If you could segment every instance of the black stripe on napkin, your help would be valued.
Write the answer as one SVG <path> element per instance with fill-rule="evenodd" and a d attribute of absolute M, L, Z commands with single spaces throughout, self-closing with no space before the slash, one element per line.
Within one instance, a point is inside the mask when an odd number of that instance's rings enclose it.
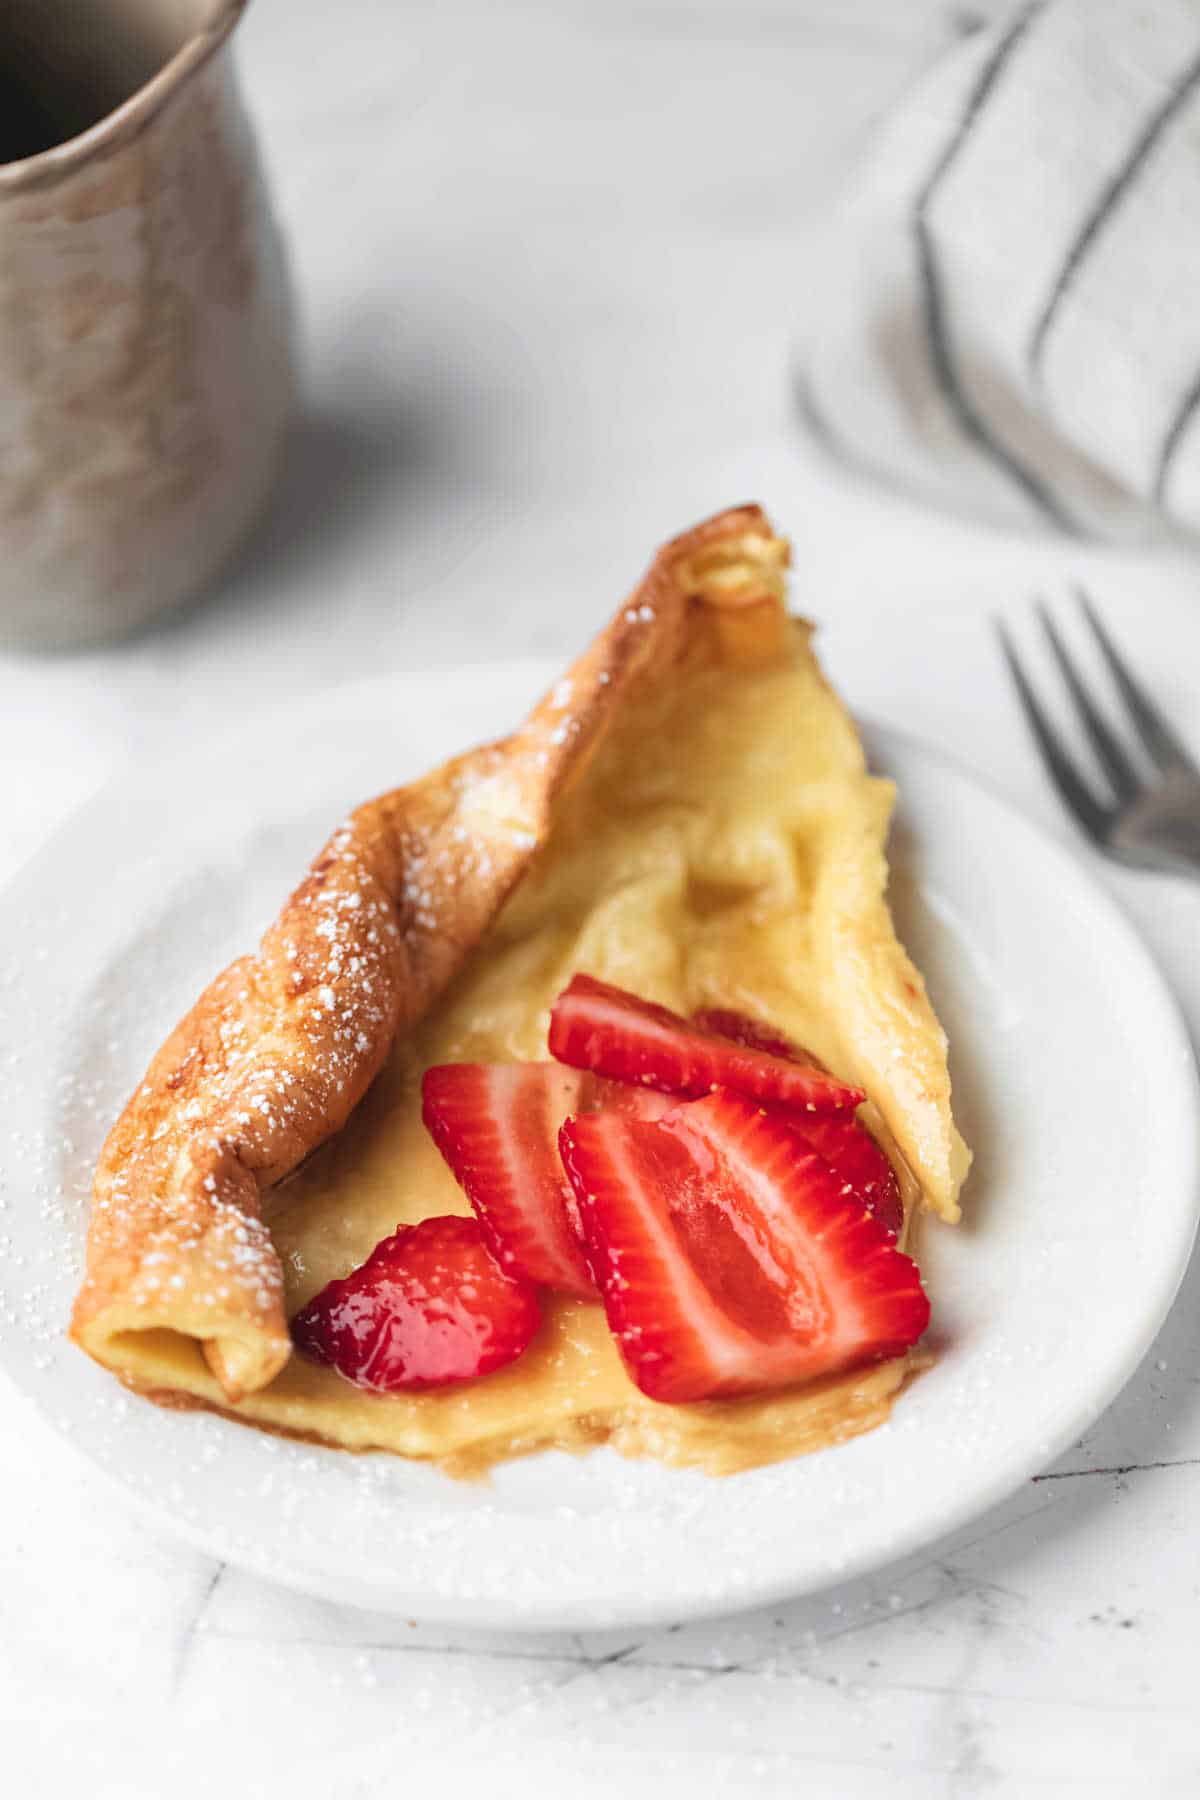
<path fill-rule="evenodd" d="M 1200 58 L 1199 54 L 1185 69 L 1147 123 L 1122 166 L 1103 190 L 1077 233 L 1040 315 L 1030 341 L 1029 368 L 1034 377 L 1040 379 L 1047 337 L 1062 301 L 1079 267 L 1100 233 L 1116 212 L 1154 148 L 1200 83 Z"/>
<path fill-rule="evenodd" d="M 1200 405 L 1200 374 L 1198 374 L 1183 395 L 1168 426 L 1159 454 L 1152 484 L 1152 498 L 1156 504 L 1163 504 L 1174 456 Z"/>
<path fill-rule="evenodd" d="M 964 435 L 1010 477 L 1047 519 L 1064 531 L 1075 532 L 1075 527 L 1043 480 L 995 437 L 961 385 L 949 339 L 946 303 L 928 215 L 943 180 L 962 151 L 1006 67 L 1045 1 L 1035 0 L 1021 14 L 996 47 L 980 73 L 959 123 L 918 193 L 912 214 L 931 366 L 945 402 Z"/>

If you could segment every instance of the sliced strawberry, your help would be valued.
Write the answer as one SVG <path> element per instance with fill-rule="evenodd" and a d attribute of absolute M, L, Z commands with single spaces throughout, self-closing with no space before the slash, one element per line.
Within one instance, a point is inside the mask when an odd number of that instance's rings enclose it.
<path fill-rule="evenodd" d="M 579 1070 L 584 1084 L 577 1109 L 579 1113 L 613 1112 L 645 1120 L 656 1120 L 675 1110 L 680 1103 L 678 1095 L 608 1079 Z"/>
<path fill-rule="evenodd" d="M 823 1067 L 815 1057 L 798 1047 L 782 1034 L 760 1021 L 733 1010 L 712 1008 L 698 1010 L 691 1015 L 691 1022 L 702 1030 L 730 1040 L 744 1047 L 779 1058 L 818 1068 Z"/>
<path fill-rule="evenodd" d="M 805 1111 L 832 1112 L 853 1109 L 864 1097 L 861 1091 L 837 1080 L 819 1067 L 750 1048 L 701 1027 L 668 1010 L 587 975 L 576 975 L 557 1001 L 551 1015 L 549 1047 L 556 1060 L 618 1080 L 693 1097 L 724 1087 L 758 1100 L 775 1102 Z"/>
<path fill-rule="evenodd" d="M 568 1121 L 559 1136 L 563 1162 L 576 1194 L 584 1237 L 614 1335 L 637 1386 L 656 1401 L 683 1402 L 761 1392 L 844 1371 L 900 1353 L 920 1337 L 930 1317 L 918 1270 L 815 1152 L 797 1153 L 797 1137 L 788 1123 L 731 1093 L 718 1093 L 649 1122 L 603 1113 Z"/>
<path fill-rule="evenodd" d="M 799 1137 L 827 1162 L 839 1179 L 893 1237 L 898 1236 L 904 1224 L 904 1208 L 899 1184 L 892 1164 L 872 1135 L 858 1119 L 848 1115 L 787 1114 L 788 1120 Z"/>
<path fill-rule="evenodd" d="M 863 1124 L 845 1114 L 820 1115 L 807 1112 L 792 1114 L 793 1122 L 811 1149 L 820 1154 L 855 1195 L 893 1235 L 899 1235 L 904 1219 L 903 1203 L 897 1178 L 889 1159 Z M 735 1011 L 709 1009 L 693 1014 L 693 1023 L 746 1047 L 818 1068 L 823 1067 L 817 1059 L 768 1026 Z"/>
<path fill-rule="evenodd" d="M 355 1385 L 378 1392 L 393 1392 L 467 1381 L 502 1367 L 523 1353 L 537 1329 L 541 1315 L 534 1286 L 503 1271 L 489 1252 L 476 1219 L 446 1216 L 396 1228 L 348 1278 L 330 1282 L 292 1320 L 291 1333 L 300 1351 L 317 1361 L 329 1364 Z"/>
<path fill-rule="evenodd" d="M 565 1117 L 578 1109 L 587 1076 L 551 1063 L 449 1064 L 426 1070 L 422 1085 L 424 1122 L 453 1173 L 468 1196 L 495 1257 L 506 1270 L 542 1284 L 591 1297 L 596 1294 L 573 1220 L 574 1208 L 557 1151 L 557 1132 Z"/>
<path fill-rule="evenodd" d="M 541 1284 L 594 1299 L 597 1294 L 580 1244 L 574 1196 L 565 1179 L 558 1151 L 558 1129 L 568 1114 L 610 1106 L 645 1117 L 670 1108 L 670 1099 L 623 1087 L 555 1063 L 448 1064 L 427 1070 L 423 1079 L 423 1119 L 442 1155 L 469 1198 L 494 1256 L 507 1271 Z"/>

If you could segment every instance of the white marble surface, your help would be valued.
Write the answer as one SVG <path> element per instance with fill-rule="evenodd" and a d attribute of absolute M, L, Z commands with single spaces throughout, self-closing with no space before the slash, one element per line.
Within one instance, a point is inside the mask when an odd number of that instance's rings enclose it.
<path fill-rule="evenodd" d="M 537 650 L 566 656 L 602 618 L 658 537 L 721 503 L 758 496 L 796 539 L 800 597 L 820 617 L 831 671 L 861 709 L 943 745 L 1064 836 L 1001 679 L 988 616 L 1002 609 L 1022 625 L 1030 596 L 1085 577 L 1183 727 L 1200 743 L 1200 584 L 1194 562 L 1095 554 L 993 537 L 843 486 L 811 458 L 794 429 L 786 364 L 810 271 L 813 227 L 866 123 L 976 8 L 863 0 L 533 0 L 398 8 L 388 0 L 258 0 L 243 37 L 243 69 L 292 241 L 308 322 L 312 409 L 279 504 L 256 548 L 206 605 L 130 645 L 72 660 L 0 659 L 0 873 L 10 873 L 87 791 L 128 763 L 220 732 L 256 706 L 363 673 Z M 755 1616 L 673 1630 L 587 1637 L 471 1636 L 309 1602 L 202 1558 L 144 1523 L 0 1382 L 0 1706 L 5 1792 L 132 1797 L 430 1792 L 682 1794 L 956 1796 L 1084 1792 L 1191 1796 L 1200 1790 L 1200 1733 L 1193 1681 L 1200 1473 L 1200 1276 L 1193 1277 L 1141 1373 L 1081 1445 L 1004 1507 L 878 1578 Z M 1181 883 L 1098 870 L 1143 928 L 1200 1034 L 1200 892 Z"/>

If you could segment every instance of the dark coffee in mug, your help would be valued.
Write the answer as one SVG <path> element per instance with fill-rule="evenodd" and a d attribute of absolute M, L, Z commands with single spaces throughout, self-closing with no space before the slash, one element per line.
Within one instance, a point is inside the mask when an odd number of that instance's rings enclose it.
<path fill-rule="evenodd" d="M 97 120 L 86 113 L 70 112 L 27 85 L 19 73 L 0 69 L 0 164 L 21 160 L 53 147 L 85 129 Z"/>
<path fill-rule="evenodd" d="M 115 5 L 109 0 L 0 0 L 0 165 L 22 160 L 68 141 L 102 120 L 152 76 L 173 47 L 166 39 L 158 15 L 141 0 L 126 0 Z"/>

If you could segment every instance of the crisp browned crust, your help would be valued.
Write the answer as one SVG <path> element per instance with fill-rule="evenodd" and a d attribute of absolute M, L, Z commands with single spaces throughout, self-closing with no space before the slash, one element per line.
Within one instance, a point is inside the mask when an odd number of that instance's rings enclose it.
<path fill-rule="evenodd" d="M 357 809 L 333 835 L 254 953 L 218 975 L 159 1051 L 104 1146 L 95 1178 L 86 1267 L 70 1325 L 73 1338 L 97 1360 L 121 1372 L 121 1338 L 131 1332 L 167 1329 L 196 1339 L 230 1403 L 266 1385 L 290 1356 L 281 1267 L 262 1215 L 262 1196 L 344 1123 L 384 1063 L 396 1035 L 412 1027 L 459 969 L 545 840 L 560 797 L 617 716 L 634 680 L 678 658 L 699 607 L 716 607 L 722 641 L 731 658 L 755 655 L 782 632 L 785 547 L 755 506 L 722 513 L 666 545 L 615 618 L 517 731 Z"/>

